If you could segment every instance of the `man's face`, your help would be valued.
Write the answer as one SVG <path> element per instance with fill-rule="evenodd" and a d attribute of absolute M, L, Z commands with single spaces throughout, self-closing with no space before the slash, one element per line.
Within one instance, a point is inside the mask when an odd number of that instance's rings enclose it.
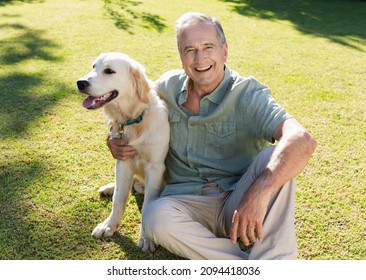
<path fill-rule="evenodd" d="M 193 88 L 204 90 L 207 93 L 212 92 L 218 85 L 224 77 L 224 65 L 227 59 L 228 49 L 227 43 L 222 45 L 213 26 L 210 26 L 200 23 L 185 27 L 180 37 L 179 51 L 184 70 L 193 82 Z"/>

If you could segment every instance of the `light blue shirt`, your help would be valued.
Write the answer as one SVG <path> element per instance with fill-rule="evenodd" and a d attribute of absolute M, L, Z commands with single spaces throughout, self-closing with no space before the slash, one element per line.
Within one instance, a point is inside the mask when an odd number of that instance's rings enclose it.
<path fill-rule="evenodd" d="M 181 105 L 187 101 L 187 88 L 189 78 L 183 70 L 175 70 L 165 73 L 157 82 L 158 92 L 167 104 L 169 111 L 170 135 L 170 146 L 166 161 L 168 173 L 167 183 L 162 195 L 183 194 L 201 194 L 202 186 L 211 182 L 215 182 L 225 191 L 233 190 L 236 183 L 247 170 L 257 153 L 264 148 L 274 142 L 272 137 L 275 130 L 289 116 L 282 107 L 278 105 L 271 95 L 270 89 L 251 77 L 246 78 L 231 70 L 226 65 L 224 78 L 217 88 L 210 94 L 200 100 L 200 115 L 195 115 Z"/>

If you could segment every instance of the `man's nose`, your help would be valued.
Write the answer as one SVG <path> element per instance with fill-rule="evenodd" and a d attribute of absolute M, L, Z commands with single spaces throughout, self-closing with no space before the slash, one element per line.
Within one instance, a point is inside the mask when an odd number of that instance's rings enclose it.
<path fill-rule="evenodd" d="M 205 55 L 203 51 L 204 50 L 196 50 L 195 53 L 194 60 L 197 61 L 202 61 L 204 59 Z"/>

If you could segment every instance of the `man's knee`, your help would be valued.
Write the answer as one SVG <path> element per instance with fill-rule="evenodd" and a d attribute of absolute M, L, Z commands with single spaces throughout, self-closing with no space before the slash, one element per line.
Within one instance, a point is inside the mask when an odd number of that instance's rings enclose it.
<path fill-rule="evenodd" d="M 159 243 L 157 239 L 165 238 L 162 236 L 168 234 L 168 230 L 172 228 L 171 225 L 172 222 L 171 215 L 174 211 L 170 204 L 168 199 L 162 198 L 157 198 L 149 203 L 142 216 L 142 225 L 147 235 L 155 240 L 155 242 Z"/>
<path fill-rule="evenodd" d="M 250 180 L 254 180 L 261 174 L 268 164 L 273 153 L 275 148 L 274 146 L 269 146 L 259 152 L 256 156 L 254 160 L 248 170 L 243 176 L 244 178 L 248 176 L 249 176 Z"/>
<path fill-rule="evenodd" d="M 259 160 L 263 165 L 267 165 L 275 149 L 275 146 L 270 146 L 265 148 L 258 153 L 256 157 L 256 160 Z"/>

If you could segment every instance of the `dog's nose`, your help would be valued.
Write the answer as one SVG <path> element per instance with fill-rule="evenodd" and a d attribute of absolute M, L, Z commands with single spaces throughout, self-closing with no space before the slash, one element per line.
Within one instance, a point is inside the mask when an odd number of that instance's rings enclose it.
<path fill-rule="evenodd" d="M 80 92 L 81 91 L 82 91 L 89 86 L 89 82 L 85 80 L 80 80 L 78 81 L 77 82 L 77 86 Z"/>

